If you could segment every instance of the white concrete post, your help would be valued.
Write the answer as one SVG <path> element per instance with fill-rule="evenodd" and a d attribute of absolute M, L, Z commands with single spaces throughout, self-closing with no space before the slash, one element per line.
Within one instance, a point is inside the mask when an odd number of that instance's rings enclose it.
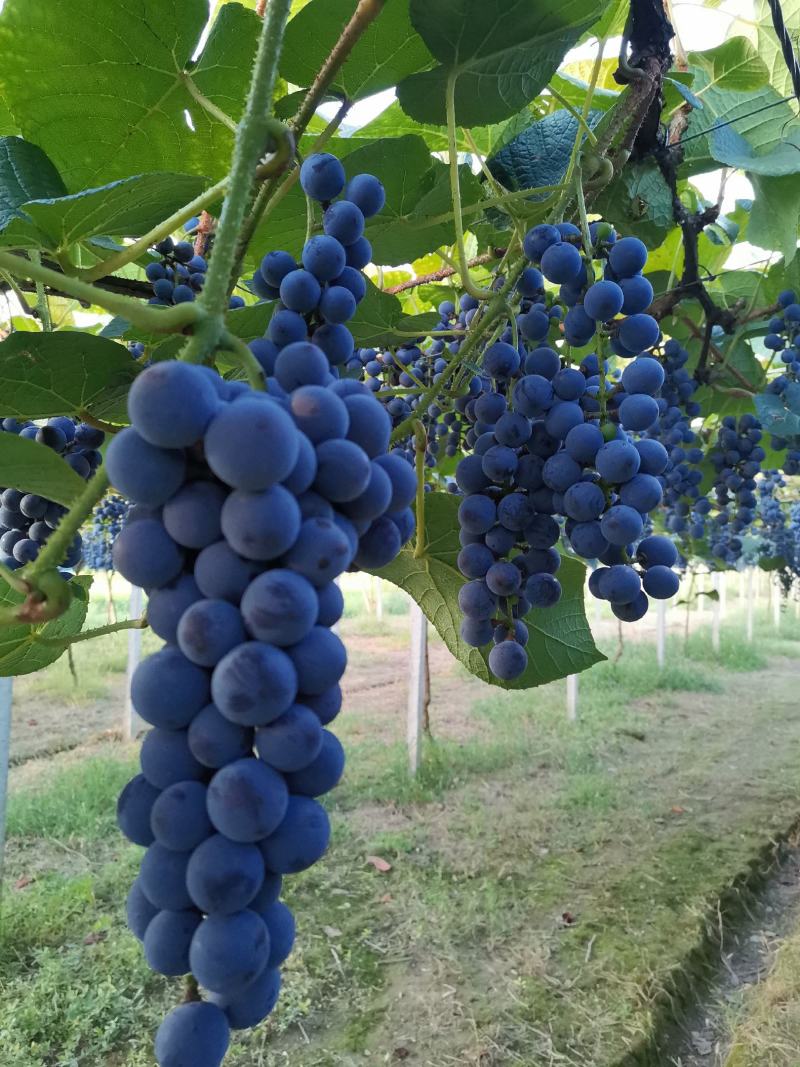
<path fill-rule="evenodd" d="M 407 725 L 407 737 L 409 769 L 413 777 L 419 769 L 421 750 L 421 737 L 424 719 L 425 699 L 425 685 L 427 650 L 427 619 L 417 603 L 412 600 L 410 608 L 411 643 L 410 656 Z"/>
<path fill-rule="evenodd" d="M 579 716 L 578 711 L 578 674 L 571 674 L 566 677 L 566 694 L 567 706 L 566 708 L 568 721 L 574 722 L 578 720 Z"/>
<path fill-rule="evenodd" d="M 123 726 L 123 736 L 126 741 L 131 741 L 147 726 L 133 707 L 130 693 L 132 677 L 141 659 L 142 630 L 138 628 L 133 628 L 128 631 L 128 658 L 126 676 L 126 688 L 125 711 Z M 129 603 L 129 618 L 133 619 L 141 617 L 143 610 L 143 592 L 141 588 L 132 585 Z"/>

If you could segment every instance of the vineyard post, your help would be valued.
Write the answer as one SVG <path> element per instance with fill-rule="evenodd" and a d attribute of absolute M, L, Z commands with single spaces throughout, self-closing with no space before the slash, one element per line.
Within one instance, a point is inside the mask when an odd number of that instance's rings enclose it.
<path fill-rule="evenodd" d="M 754 590 L 753 571 L 753 567 L 748 567 L 746 573 L 745 607 L 746 611 L 746 636 L 748 643 L 752 643 L 753 639 L 753 600 Z"/>
<path fill-rule="evenodd" d="M 656 607 L 656 647 L 657 663 L 659 670 L 663 670 L 665 666 L 666 654 L 666 632 L 667 602 L 662 599 L 658 599 Z"/>
<path fill-rule="evenodd" d="M 123 736 L 126 741 L 133 741 L 144 726 L 143 720 L 138 716 L 131 699 L 131 682 L 135 671 L 141 659 L 142 630 L 138 628 L 133 628 L 128 631 L 128 654 L 126 676 L 126 692 L 125 711 L 123 727 Z M 131 592 L 129 602 L 129 619 L 139 618 L 142 614 L 143 608 L 143 590 L 136 586 L 131 586 Z"/>
<path fill-rule="evenodd" d="M 727 572 L 722 571 L 717 573 L 719 599 L 720 619 L 724 620 L 726 616 L 727 606 Z"/>
<path fill-rule="evenodd" d="M 0 899 L 2 895 L 7 816 L 8 776 L 9 772 L 12 703 L 13 681 L 12 677 L 0 677 L 0 684 Z"/>
<path fill-rule="evenodd" d="M 712 573 L 712 581 L 713 591 L 717 594 L 712 600 L 712 646 L 714 653 L 718 655 L 720 651 L 720 619 L 721 615 L 720 606 L 720 576 L 718 572 Z"/>
<path fill-rule="evenodd" d="M 772 594 L 773 618 L 774 627 L 776 631 L 780 631 L 781 615 L 781 595 L 780 588 L 773 578 L 770 583 Z"/>
<path fill-rule="evenodd" d="M 416 775 L 419 768 L 421 755 L 420 742 L 423 727 L 425 708 L 425 685 L 427 650 L 427 618 L 413 599 L 410 606 L 410 622 L 411 636 L 408 699 L 407 728 L 407 738 L 409 769 L 412 776 Z"/>
<path fill-rule="evenodd" d="M 567 704 L 566 709 L 568 722 L 575 722 L 579 719 L 578 708 L 578 674 L 569 674 L 566 679 L 566 692 Z"/>
<path fill-rule="evenodd" d="M 374 589 L 374 600 L 376 621 L 382 622 L 383 618 L 383 588 L 382 581 L 378 576 L 373 577 Z"/>

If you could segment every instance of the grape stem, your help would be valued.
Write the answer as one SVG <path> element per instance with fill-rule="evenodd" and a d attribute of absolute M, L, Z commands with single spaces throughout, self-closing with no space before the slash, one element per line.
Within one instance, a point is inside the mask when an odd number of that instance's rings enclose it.
<path fill-rule="evenodd" d="M 75 277 L 58 272 L 21 256 L 0 251 L 0 269 L 13 276 L 26 278 L 65 293 L 69 296 L 92 305 L 100 306 L 140 328 L 148 331 L 166 333 L 181 333 L 188 326 L 200 318 L 200 311 L 195 303 L 185 303 L 166 308 L 151 306 L 134 299 L 106 291 Z"/>
<path fill-rule="evenodd" d="M 414 433 L 415 465 L 417 481 L 416 492 L 416 538 L 414 552 L 414 559 L 424 558 L 426 549 L 425 524 L 425 458 L 427 447 L 427 436 L 423 423 L 419 420 L 414 420 Z"/>
<path fill-rule="evenodd" d="M 146 616 L 135 619 L 124 620 L 83 631 L 75 636 L 55 637 L 37 637 L 36 643 L 48 646 L 59 647 L 66 647 L 81 642 L 124 630 L 135 629 L 146 629 L 149 625 Z"/>
<path fill-rule="evenodd" d="M 294 155 L 294 140 L 286 127 L 271 115 L 277 71 L 291 0 L 271 0 L 263 21 L 244 113 L 238 125 L 227 191 L 215 236 L 214 252 L 210 259 L 205 281 L 196 303 L 209 322 L 192 339 L 180 355 L 189 362 L 201 362 L 211 354 L 223 335 L 225 316 L 229 299 L 229 281 L 236 256 L 238 238 L 244 222 L 253 181 L 262 155 L 272 139 L 276 145 L 275 153 L 267 165 L 268 173 L 279 173 L 289 165 Z"/>
<path fill-rule="evenodd" d="M 507 302 L 525 265 L 525 259 L 520 256 L 519 260 L 508 272 L 506 280 L 502 288 L 492 295 L 492 299 L 485 305 L 482 317 L 473 319 L 468 333 L 458 352 L 442 373 L 438 380 L 419 395 L 418 408 L 422 410 L 443 390 L 446 384 L 460 368 L 466 358 L 500 317 L 507 313 Z M 406 438 L 415 421 L 414 415 L 410 415 L 394 429 L 390 439 L 393 444 Z"/>
<path fill-rule="evenodd" d="M 220 347 L 232 353 L 235 357 L 246 374 L 250 386 L 256 391 L 265 391 L 265 379 L 264 370 L 249 347 L 239 338 L 225 330 L 220 341 Z"/>
<path fill-rule="evenodd" d="M 66 555 L 82 524 L 105 493 L 109 486 L 109 478 L 105 467 L 100 467 L 86 484 L 84 489 L 63 517 L 50 537 L 45 543 L 36 560 L 21 570 L 21 575 L 34 586 L 44 572 L 56 570 Z"/>
<path fill-rule="evenodd" d="M 49 304 L 44 285 L 41 281 L 35 281 L 36 299 L 36 309 L 44 331 L 47 332 L 52 332 L 53 327 Z M 32 250 L 30 254 L 32 262 L 41 267 L 41 254 L 39 250 Z"/>
<path fill-rule="evenodd" d="M 229 179 L 227 175 L 144 235 L 112 256 L 81 273 L 81 277 L 88 281 L 94 281 L 114 273 L 145 254 L 148 249 L 171 234 L 191 218 L 218 200 L 223 195 Z"/>
<path fill-rule="evenodd" d="M 482 289 L 473 283 L 469 270 L 464 240 L 464 231 L 459 178 L 459 169 L 456 133 L 455 94 L 456 72 L 451 72 L 446 82 L 446 110 L 449 166 L 451 197 L 453 208 L 453 219 L 455 230 L 455 244 L 461 284 L 468 294 L 480 300 L 490 299 L 493 294 L 491 290 Z"/>
<path fill-rule="evenodd" d="M 284 198 L 299 179 L 299 168 L 294 167 L 278 186 L 278 178 L 262 183 L 256 195 L 239 237 L 236 262 L 229 285 L 233 284 L 240 271 L 242 261 L 258 226 L 271 212 L 278 203 Z M 344 100 L 334 117 L 316 139 L 309 150 L 309 154 L 320 151 L 337 130 L 352 105 L 352 101 Z"/>

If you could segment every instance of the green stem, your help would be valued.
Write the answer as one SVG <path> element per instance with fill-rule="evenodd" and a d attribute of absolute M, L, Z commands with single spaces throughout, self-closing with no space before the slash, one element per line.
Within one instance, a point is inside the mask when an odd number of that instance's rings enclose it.
<path fill-rule="evenodd" d="M 151 247 L 170 235 L 187 221 L 222 197 L 229 180 L 226 176 L 183 207 L 174 213 L 152 230 L 104 261 L 83 272 L 81 276 L 89 282 L 112 274 L 139 258 Z"/>
<path fill-rule="evenodd" d="M 255 391 L 265 391 L 265 377 L 263 369 L 253 353 L 245 342 L 226 330 L 220 339 L 220 347 L 233 353 L 245 372 L 249 383 Z"/>
<path fill-rule="evenodd" d="M 182 78 L 184 84 L 187 90 L 192 97 L 206 112 L 236 134 L 237 126 L 234 120 L 201 92 L 190 75 L 184 72 Z"/>
<path fill-rule="evenodd" d="M 53 327 L 48 300 L 44 285 L 40 280 L 35 282 L 37 302 L 36 306 L 44 332 L 52 332 Z M 41 267 L 41 254 L 39 250 L 32 250 L 30 254 L 31 260 L 34 264 Z"/>
<path fill-rule="evenodd" d="M 600 418 L 601 426 L 605 425 L 607 420 L 607 384 L 605 366 L 605 338 L 602 334 L 598 334 L 597 352 L 599 371 L 599 377 L 600 381 L 599 385 L 598 400 L 600 408 Z"/>
<path fill-rule="evenodd" d="M 564 180 L 564 191 L 552 214 L 552 220 L 561 221 L 569 200 L 573 176 L 578 160 L 584 136 L 583 128 L 579 123 Z M 593 66 L 589 84 L 582 111 L 582 117 L 585 125 L 589 114 L 594 93 L 598 82 L 601 69 L 604 50 L 606 43 L 606 38 L 602 38 L 599 42 L 598 51 Z"/>
<path fill-rule="evenodd" d="M 442 373 L 438 381 L 419 394 L 417 409 L 422 411 L 438 394 L 443 392 L 445 386 L 461 367 L 462 362 L 466 359 L 499 318 L 507 313 L 507 302 L 527 261 L 521 256 L 517 263 L 509 269 L 504 286 L 493 295 L 491 300 L 483 306 L 482 317 L 473 319 L 468 333 L 458 352 Z M 410 415 L 395 428 L 391 436 L 392 443 L 402 440 L 408 435 L 416 420 L 414 415 Z"/>
<path fill-rule="evenodd" d="M 597 145 L 597 138 L 587 122 L 585 115 L 580 112 L 557 90 L 552 85 L 548 85 L 547 92 L 551 95 L 578 121 L 579 125 L 584 131 L 590 144 Z"/>
<path fill-rule="evenodd" d="M 208 354 L 224 331 L 224 318 L 229 298 L 229 281 L 236 256 L 238 238 L 244 221 L 255 171 L 270 134 L 280 138 L 278 151 L 275 158 L 276 166 L 285 164 L 290 137 L 287 130 L 270 115 L 282 42 L 292 0 L 271 0 L 263 23 L 244 114 L 238 127 L 228 188 L 215 236 L 214 248 L 203 288 L 196 302 L 213 324 L 203 335 Z"/>
<path fill-rule="evenodd" d="M 424 558 L 426 548 L 425 525 L 425 456 L 427 448 L 427 438 L 425 428 L 421 421 L 414 420 L 415 467 L 417 480 L 416 493 L 416 539 L 414 553 L 414 559 Z"/>
<path fill-rule="evenodd" d="M 449 166 L 450 186 L 455 234 L 455 245 L 461 282 L 467 293 L 480 300 L 491 299 L 492 291 L 482 289 L 473 283 L 469 271 L 464 240 L 464 231 L 459 178 L 455 109 L 455 86 L 457 75 L 454 71 L 448 77 L 446 85 L 446 108 Z"/>
<path fill-rule="evenodd" d="M 582 183 L 582 167 L 578 164 L 575 168 L 573 180 L 576 200 L 578 206 L 582 237 L 585 254 L 591 263 L 592 257 L 592 243 Z M 595 279 L 591 278 L 590 284 Z"/>
<path fill-rule="evenodd" d="M 278 177 L 262 183 L 244 222 L 238 241 L 236 261 L 232 278 L 240 273 L 242 263 L 256 230 L 263 220 L 288 193 L 299 179 L 299 167 L 294 167 L 282 180 Z M 312 144 L 308 154 L 320 151 L 338 129 L 352 105 L 350 101 L 345 100 L 333 118 Z"/>
<path fill-rule="evenodd" d="M 187 326 L 200 318 L 197 303 L 186 303 L 167 308 L 161 308 L 149 305 L 137 300 L 101 289 L 79 279 L 36 264 L 26 258 L 5 252 L 0 252 L 0 269 L 18 277 L 27 278 L 63 292 L 83 302 L 99 306 L 127 320 L 136 326 L 147 331 L 170 333 L 180 333 Z"/>
<path fill-rule="evenodd" d="M 19 575 L 16 571 L 13 571 L 4 564 L 0 564 L 0 578 L 6 582 L 11 587 L 22 593 L 28 593 L 30 589 L 29 585 Z"/>
<path fill-rule="evenodd" d="M 30 305 L 25 294 L 11 275 L 3 271 L 0 275 L 9 286 L 19 302 L 22 313 L 27 314 L 34 318 L 38 317 L 36 305 Z M 9 304 L 9 318 L 10 320 L 12 312 Z"/>
<path fill-rule="evenodd" d="M 66 646 L 125 630 L 132 629 L 144 629 L 149 626 L 145 616 L 138 619 L 126 620 L 87 630 L 71 637 L 60 637 L 50 638 L 40 637 L 36 639 L 37 644 L 53 646 Z"/>
<path fill-rule="evenodd" d="M 57 569 L 68 552 L 69 548 L 83 523 L 109 487 L 109 478 L 105 467 L 100 467 L 91 478 L 44 545 L 37 559 L 20 573 L 33 584 L 45 572 Z"/>

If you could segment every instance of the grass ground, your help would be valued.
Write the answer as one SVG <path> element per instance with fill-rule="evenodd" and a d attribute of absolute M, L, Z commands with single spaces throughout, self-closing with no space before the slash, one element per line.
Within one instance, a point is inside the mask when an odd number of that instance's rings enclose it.
<path fill-rule="evenodd" d="M 505 694 L 471 680 L 435 641 L 432 646 L 432 732 L 422 771 L 413 782 L 406 773 L 403 734 L 407 645 L 404 620 L 388 613 L 381 626 L 357 614 L 353 602 L 343 635 L 352 638 L 346 709 L 337 726 L 349 753 L 348 772 L 330 801 L 335 843 L 324 862 L 289 883 L 287 898 L 298 914 L 298 944 L 286 968 L 284 994 L 269 1024 L 239 1039 L 230 1057 L 231 1067 L 341 1067 L 406 1061 L 428 1067 L 515 1065 L 609 1067 L 629 1054 L 663 1067 L 670 1057 L 648 1051 L 665 991 L 698 942 L 718 895 L 794 823 L 798 814 L 800 718 L 796 715 L 800 626 L 790 612 L 779 635 L 742 645 L 740 620 L 732 619 L 717 660 L 704 633 L 670 640 L 667 669 L 659 674 L 651 645 L 628 641 L 620 661 L 600 664 L 580 677 L 580 722 L 565 723 L 563 682 L 525 693 Z M 112 820 L 115 794 L 135 767 L 135 750 L 101 734 L 59 754 L 30 759 L 13 769 L 3 940 L 0 944 L 0 1062 L 18 1067 L 151 1067 L 149 1034 L 177 993 L 176 985 L 149 973 L 124 925 L 123 902 L 141 851 L 120 841 Z M 20 758 L 40 748 L 52 717 L 83 718 L 87 704 L 65 706 L 73 685 L 63 662 L 18 686 L 18 698 L 45 726 L 24 731 Z M 125 641 L 77 661 L 79 675 L 101 711 L 120 694 Z M 63 726 L 65 745 L 84 736 Z M 756 633 L 771 634 L 766 612 Z M 607 652 L 615 652 L 614 633 L 608 628 Z M 374 856 L 392 867 L 379 871 Z"/>
<path fill-rule="evenodd" d="M 779 952 L 773 969 L 763 983 L 753 989 L 744 1004 L 740 1019 L 734 1029 L 732 1046 L 724 1067 L 796 1067 L 800 1061 L 800 927 L 791 937 L 787 938 Z"/>

